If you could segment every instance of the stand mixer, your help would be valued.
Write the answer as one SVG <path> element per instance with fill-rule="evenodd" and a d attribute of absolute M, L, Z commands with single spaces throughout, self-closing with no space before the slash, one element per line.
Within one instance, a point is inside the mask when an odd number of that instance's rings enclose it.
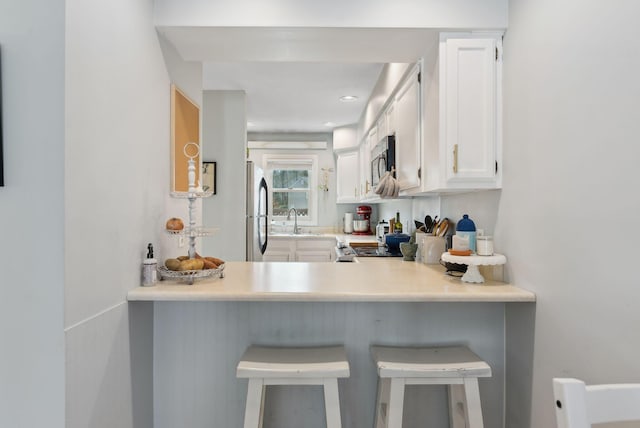
<path fill-rule="evenodd" d="M 359 220 L 354 220 L 354 235 L 372 235 L 370 220 L 372 209 L 369 205 L 362 205 L 357 207 L 356 213 L 359 217 Z"/>

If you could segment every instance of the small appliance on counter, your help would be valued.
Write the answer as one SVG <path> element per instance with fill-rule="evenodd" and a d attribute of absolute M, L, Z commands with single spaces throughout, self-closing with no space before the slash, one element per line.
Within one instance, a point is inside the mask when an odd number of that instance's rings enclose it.
<path fill-rule="evenodd" d="M 357 207 L 356 213 L 360 219 L 353 220 L 353 235 L 372 235 L 370 220 L 372 210 L 370 206 L 366 205 L 362 205 Z"/>
<path fill-rule="evenodd" d="M 381 220 L 376 227 L 376 238 L 379 246 L 381 246 L 385 245 L 385 235 L 390 232 L 389 231 L 389 223 L 386 222 L 386 220 Z"/>

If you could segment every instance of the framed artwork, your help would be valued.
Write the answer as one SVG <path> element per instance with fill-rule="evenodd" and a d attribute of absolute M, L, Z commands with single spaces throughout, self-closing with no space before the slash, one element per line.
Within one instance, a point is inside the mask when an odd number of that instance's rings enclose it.
<path fill-rule="evenodd" d="M 186 96 L 182 91 L 172 84 L 171 89 L 171 164 L 172 171 L 171 178 L 171 191 L 176 192 L 188 192 L 188 161 L 190 156 L 193 156 L 196 165 L 200 163 L 200 151 L 192 143 L 199 145 L 200 126 L 199 119 L 200 110 L 198 105 Z M 201 178 L 196 166 L 196 172 L 195 182 L 198 183 Z"/>
<path fill-rule="evenodd" d="M 202 186 L 202 190 L 206 192 L 209 191 L 213 191 L 213 194 L 216 194 L 216 162 L 207 161 L 203 161 L 202 166 L 202 180 L 201 184 Z"/>

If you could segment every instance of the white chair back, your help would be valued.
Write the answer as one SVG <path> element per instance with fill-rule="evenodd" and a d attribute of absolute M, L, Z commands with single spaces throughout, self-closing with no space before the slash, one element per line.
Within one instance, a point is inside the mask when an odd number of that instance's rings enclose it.
<path fill-rule="evenodd" d="M 591 428 L 592 424 L 611 422 L 633 421 L 640 420 L 640 384 L 630 384 L 586 385 L 580 380 L 568 378 L 554 378 L 553 387 L 556 409 L 557 428 Z"/>

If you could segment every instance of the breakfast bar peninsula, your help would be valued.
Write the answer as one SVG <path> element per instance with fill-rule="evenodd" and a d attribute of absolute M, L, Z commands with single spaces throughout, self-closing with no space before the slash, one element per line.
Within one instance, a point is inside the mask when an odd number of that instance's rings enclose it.
<path fill-rule="evenodd" d="M 502 428 L 505 409 L 505 337 L 507 309 L 534 313 L 535 294 L 515 286 L 490 280 L 481 285 L 468 284 L 445 274 L 443 267 L 393 259 L 354 263 L 302 263 L 226 262 L 224 278 L 207 279 L 188 285 L 171 281 L 161 281 L 156 286 L 135 288 L 128 293 L 130 310 L 153 315 L 153 378 L 155 427 L 242 427 L 247 381 L 235 378 L 235 366 L 248 345 L 301 346 L 345 344 L 352 374 L 339 384 L 342 409 L 342 427 L 373 427 L 377 374 L 368 350 L 371 345 L 467 345 L 491 366 L 493 375 L 481 381 L 480 386 L 485 426 Z M 273 387 L 267 398 L 264 427 L 324 427 L 322 390 L 308 387 Z M 405 427 L 419 426 L 418 421 L 429 421 L 429 426 L 446 426 L 448 417 L 445 387 L 415 387 L 405 406 Z"/>

